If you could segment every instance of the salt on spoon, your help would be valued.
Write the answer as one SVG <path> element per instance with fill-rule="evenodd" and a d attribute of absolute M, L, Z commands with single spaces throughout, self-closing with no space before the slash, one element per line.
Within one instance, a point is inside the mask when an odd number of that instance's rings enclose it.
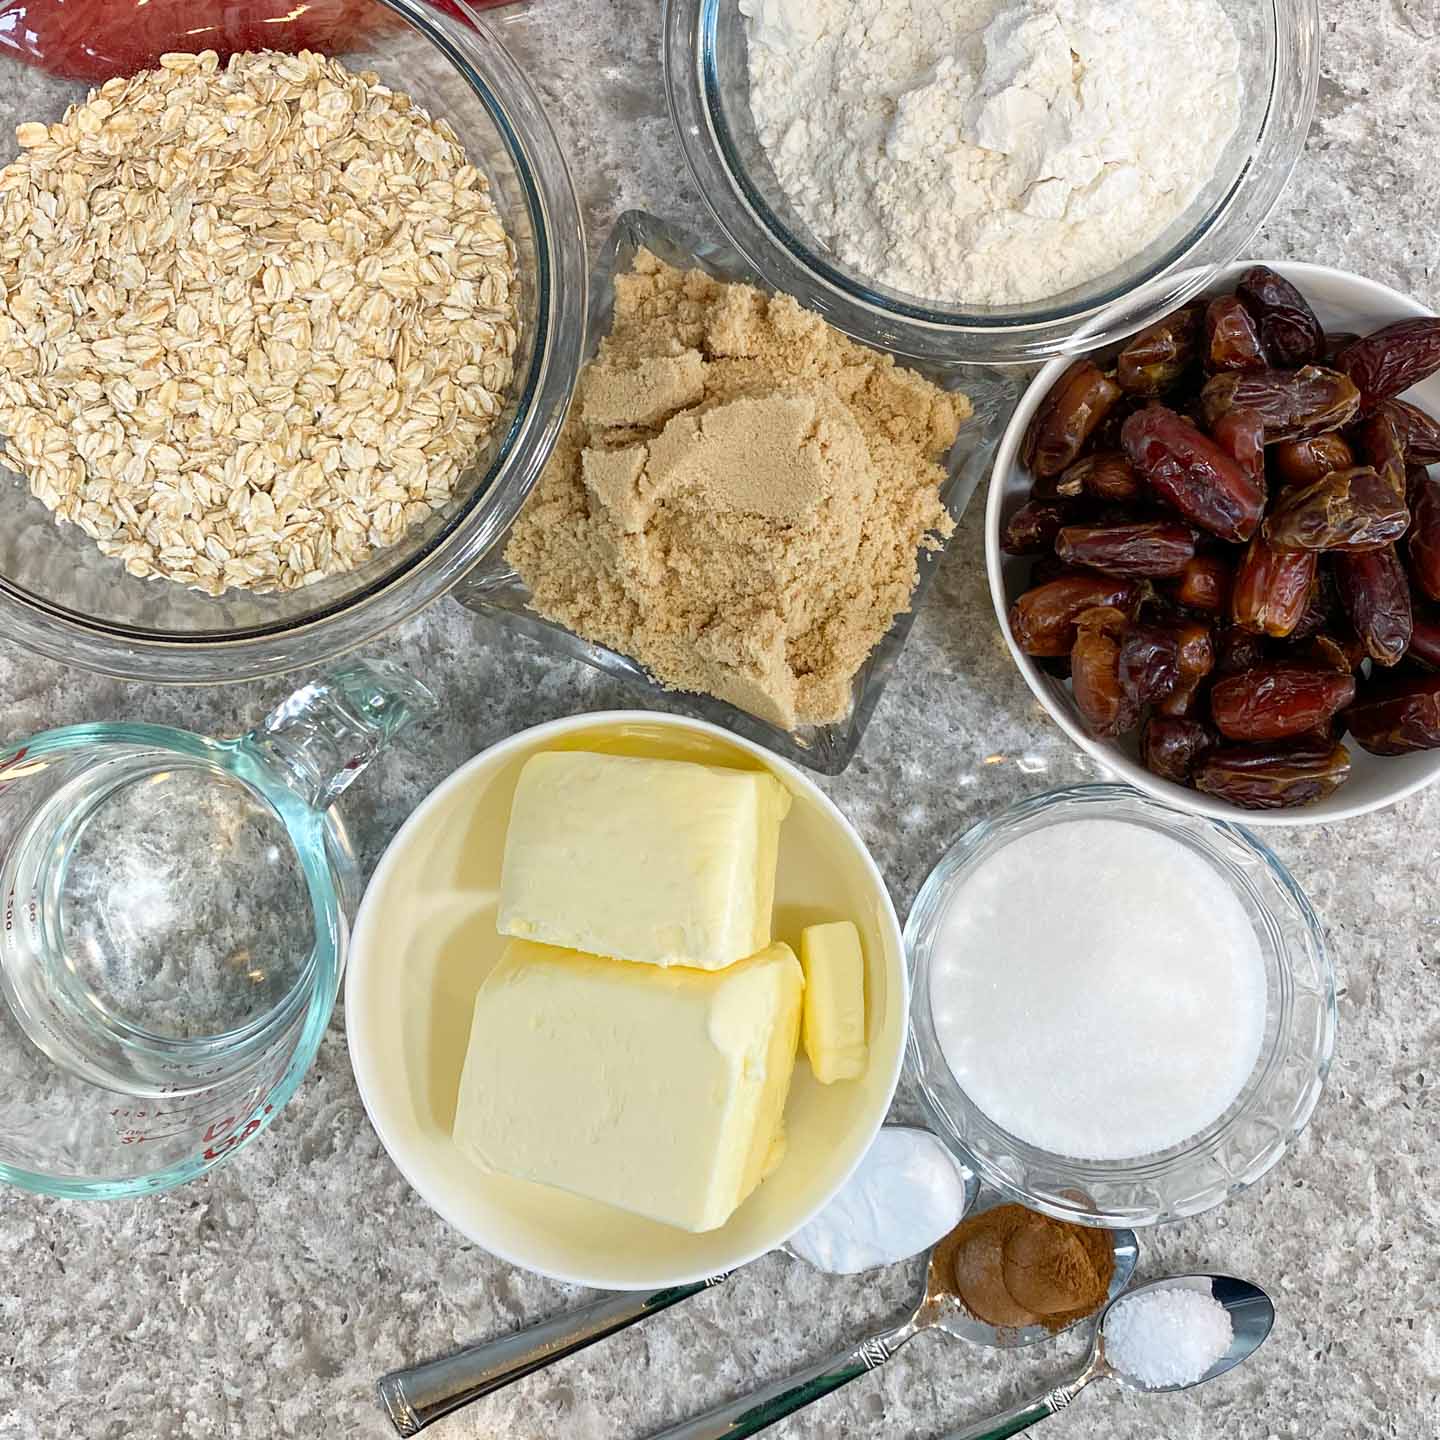
<path fill-rule="evenodd" d="M 1086 1364 L 1077 1376 L 1045 1394 L 946 1437 L 950 1440 L 1003 1440 L 1068 1407 L 1085 1387 L 1097 1379 L 1110 1378 L 1141 1394 L 1173 1393 L 1218 1377 L 1249 1358 L 1267 1337 L 1274 1323 L 1274 1307 L 1265 1292 L 1253 1283 L 1224 1275 L 1187 1275 L 1156 1281 L 1115 1298 L 1101 1314 Z"/>
<path fill-rule="evenodd" d="M 956 1161 L 939 1139 L 927 1130 L 903 1126 L 884 1126 L 856 1171 L 830 1203 L 780 1249 L 826 1273 L 851 1274 L 896 1264 L 926 1250 L 956 1226 L 972 1206 L 979 1186 L 975 1176 Z M 412 1436 L 439 1418 L 728 1279 L 729 1273 L 651 1293 L 623 1292 L 495 1340 L 483 1342 L 437 1360 L 387 1374 L 378 1382 L 382 1401 L 399 1435 Z"/>

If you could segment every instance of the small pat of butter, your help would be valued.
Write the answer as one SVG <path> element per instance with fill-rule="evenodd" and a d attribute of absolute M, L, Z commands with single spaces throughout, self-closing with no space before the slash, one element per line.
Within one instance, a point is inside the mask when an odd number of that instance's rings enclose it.
<path fill-rule="evenodd" d="M 802 1004 L 803 974 L 791 949 L 779 943 L 720 972 L 641 965 L 513 940 L 478 992 L 453 1133 L 462 1151 L 487 1169 L 553 1186 L 697 1233 L 719 1228 L 778 1162 L 783 1150 L 782 1118 L 794 1064 Z"/>
<path fill-rule="evenodd" d="M 800 956 L 806 983 L 803 1023 L 803 1042 L 813 1073 L 823 1085 L 859 1077 L 865 1070 L 869 1055 L 865 1037 L 864 962 L 858 930 L 850 921 L 809 926 L 802 931 Z"/>
<path fill-rule="evenodd" d="M 523 767 L 514 796 L 503 864 L 498 922 L 500 933 L 593 954 L 655 964 L 718 970 L 769 945 L 780 825 L 791 804 L 788 790 L 770 774 L 673 761 L 582 752 L 550 752 L 533 756 Z"/>

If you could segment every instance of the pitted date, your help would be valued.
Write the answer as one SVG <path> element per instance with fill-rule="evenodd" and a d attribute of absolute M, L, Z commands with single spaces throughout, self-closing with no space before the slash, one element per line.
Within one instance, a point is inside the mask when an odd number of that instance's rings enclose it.
<path fill-rule="evenodd" d="M 1172 593 L 1178 603 L 1188 608 L 1219 614 L 1227 609 L 1232 589 L 1234 570 L 1228 558 L 1220 553 L 1198 553 L 1185 564 L 1176 581 Z"/>
<path fill-rule="evenodd" d="M 1203 686 L 1214 668 L 1216 652 L 1210 627 L 1200 622 L 1185 622 L 1172 628 L 1176 640 L 1177 680 L 1171 691 L 1156 702 L 1156 708 L 1162 714 L 1175 718 L 1195 718 L 1203 700 Z"/>
<path fill-rule="evenodd" d="M 1394 418 L 1381 409 L 1362 421 L 1353 433 L 1356 447 L 1362 460 L 1378 473 L 1400 497 L 1406 494 L 1407 465 L 1405 444 Z"/>
<path fill-rule="evenodd" d="M 1430 477 L 1428 472 L 1422 471 L 1415 477 L 1411 488 L 1412 522 L 1408 537 L 1407 552 L 1411 577 L 1417 589 L 1428 599 L 1440 601 L 1440 482 Z"/>
<path fill-rule="evenodd" d="M 1342 436 L 1333 432 L 1308 439 L 1282 442 L 1273 447 L 1271 454 L 1272 467 L 1284 486 L 1302 486 L 1314 484 L 1333 472 L 1352 468 L 1356 462 L 1353 450 Z"/>
<path fill-rule="evenodd" d="M 1263 525 L 1264 538 L 1277 549 L 1300 549 L 1354 552 L 1381 549 L 1403 536 L 1411 520 L 1403 493 L 1367 465 L 1333 473 L 1313 485 L 1285 490 Z"/>
<path fill-rule="evenodd" d="M 1213 427 L 1222 416 L 1236 409 L 1254 409 L 1263 416 L 1267 445 L 1289 440 L 1308 438 L 1344 427 L 1354 419 L 1360 407 L 1360 393 L 1353 381 L 1338 371 L 1312 365 L 1294 371 L 1273 369 L 1247 372 L 1227 372 L 1214 376 L 1201 391 L 1201 415 L 1206 427 Z"/>
<path fill-rule="evenodd" d="M 1355 675 L 1366 658 L 1364 647 L 1357 638 L 1342 638 L 1333 634 L 1322 632 L 1313 635 L 1296 652 L 1298 657 L 1348 675 Z"/>
<path fill-rule="evenodd" d="M 1121 644 L 1119 659 L 1119 673 L 1122 686 L 1133 703 L 1137 708 L 1160 701 L 1174 689 L 1179 679 L 1179 641 L 1174 630 L 1159 625 L 1137 624 L 1128 629 Z"/>
<path fill-rule="evenodd" d="M 1440 675 L 1422 675 L 1387 680 L 1367 687 L 1358 700 L 1345 713 L 1345 719 L 1355 740 L 1371 754 L 1392 756 L 1440 748 Z"/>
<path fill-rule="evenodd" d="M 1359 553 L 1339 552 L 1333 558 L 1334 572 L 1342 605 L 1352 628 L 1370 659 L 1381 666 L 1392 666 L 1398 663 L 1408 649 L 1413 628 L 1413 609 L 1407 577 L 1393 545 L 1383 549 Z"/>
<path fill-rule="evenodd" d="M 1056 554 L 1068 563 L 1122 578 L 1164 577 L 1179 574 L 1195 553 L 1194 534 L 1188 527 L 1177 522 L 1152 521 L 1108 526 L 1064 526 L 1054 541 Z"/>
<path fill-rule="evenodd" d="M 1428 465 L 1440 463 L 1440 421 L 1409 402 L 1399 399 L 1391 399 L 1381 403 L 1377 412 L 1387 415 L 1395 425 L 1405 452 L 1405 458 L 1408 464 Z"/>
<path fill-rule="evenodd" d="M 1291 661 L 1272 662 L 1220 680 L 1212 688 L 1210 698 L 1212 724 L 1229 740 L 1259 742 L 1295 737 L 1322 726 L 1355 699 L 1355 679 L 1327 667 Z"/>
<path fill-rule="evenodd" d="M 1121 351 L 1117 359 L 1116 378 L 1122 389 L 1134 395 L 1155 396 L 1174 388 L 1183 378 L 1198 355 L 1204 311 L 1204 303 L 1196 303 L 1185 307 L 1142 330 Z"/>
<path fill-rule="evenodd" d="M 1071 653 L 1072 695 L 1077 708 L 1095 735 L 1105 738 L 1112 738 L 1134 727 L 1138 720 L 1138 710 L 1121 679 L 1120 670 L 1122 641 L 1129 619 L 1124 611 L 1113 607 L 1097 607 L 1084 612 L 1077 618 L 1075 643 Z"/>
<path fill-rule="evenodd" d="M 1276 367 L 1297 368 L 1319 361 L 1323 355 L 1325 336 L 1314 311 L 1297 288 L 1273 270 L 1260 266 L 1247 271 L 1237 286 L 1237 297 L 1256 322 L 1262 344 Z"/>
<path fill-rule="evenodd" d="M 1121 434 L 1126 453 L 1156 493 L 1188 521 L 1227 540 L 1243 543 L 1255 533 L 1263 513 L 1265 497 L 1263 484 L 1244 471 L 1235 460 L 1198 429 L 1162 405 L 1150 405 L 1127 420 Z"/>
<path fill-rule="evenodd" d="M 1206 367 L 1210 372 L 1260 370 L 1269 368 L 1269 361 L 1256 322 L 1238 296 L 1220 296 L 1210 302 L 1205 311 Z"/>
<path fill-rule="evenodd" d="M 1346 345 L 1335 357 L 1336 368 L 1349 376 L 1360 390 L 1364 409 L 1369 411 L 1385 400 L 1401 394 L 1440 369 L 1440 317 L 1418 317 L 1395 322 Z"/>
<path fill-rule="evenodd" d="M 1073 514 L 1071 507 L 1061 503 L 1036 501 L 1032 500 L 1023 505 L 1008 519 L 1002 534 L 1001 547 L 1008 555 L 1021 556 L 1041 554 L 1053 548 L 1056 537 Z"/>
<path fill-rule="evenodd" d="M 1036 498 L 1078 498 L 1084 496 L 1103 502 L 1125 504 L 1135 501 L 1144 492 L 1141 479 L 1125 455 L 1117 450 L 1105 450 L 1083 457 L 1067 468 L 1059 476 L 1049 480 L 1037 480 L 1033 492 Z"/>
<path fill-rule="evenodd" d="M 1076 621 L 1085 611 L 1101 607 L 1113 607 L 1133 616 L 1139 605 L 1142 593 L 1135 583 L 1097 574 L 1063 575 L 1026 592 L 1013 605 L 1009 617 L 1012 633 L 1021 649 L 1032 656 L 1063 656 L 1072 653 L 1076 637 Z"/>
<path fill-rule="evenodd" d="M 1187 784 L 1198 757 L 1211 745 L 1211 737 L 1205 726 L 1195 720 L 1151 714 L 1144 727 L 1141 738 L 1141 761 L 1154 774 L 1179 784 Z"/>
<path fill-rule="evenodd" d="M 1227 745 L 1207 751 L 1197 763 L 1193 779 L 1196 789 L 1246 809 L 1279 809 L 1305 805 L 1330 795 L 1349 777 L 1350 755 L 1344 746 L 1309 737 L 1305 740 L 1254 745 Z"/>
<path fill-rule="evenodd" d="M 1261 535 L 1252 539 L 1238 568 L 1231 594 L 1231 619 L 1243 629 L 1283 639 L 1295 630 L 1305 612 L 1316 578 L 1317 558 L 1313 551 L 1284 551 L 1276 549 Z"/>
<path fill-rule="evenodd" d="M 1035 475 L 1042 477 L 1057 476 L 1076 461 L 1089 438 L 1121 394 L 1120 388 L 1088 360 L 1078 360 L 1068 368 L 1042 402 L 1026 432 L 1022 458 Z"/>

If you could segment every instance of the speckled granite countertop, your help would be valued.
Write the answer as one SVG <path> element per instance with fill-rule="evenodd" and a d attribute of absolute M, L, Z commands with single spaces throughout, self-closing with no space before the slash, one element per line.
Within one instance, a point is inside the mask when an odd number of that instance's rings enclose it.
<path fill-rule="evenodd" d="M 381 1371 L 569 1308 L 581 1294 L 488 1259 L 427 1210 L 384 1156 L 355 1094 L 338 1014 L 309 1079 L 268 1137 L 204 1181 L 151 1201 L 82 1206 L 0 1192 L 0 1438 L 388 1437 L 372 1384 Z M 1261 1281 L 1278 1301 L 1277 1329 L 1256 1362 L 1192 1397 L 1149 1400 L 1093 1391 L 1050 1427 L 1073 1440 L 1440 1436 L 1440 1131 L 1437 865 L 1440 861 L 1440 787 L 1391 811 L 1343 826 L 1271 834 L 1323 917 L 1343 985 L 1339 1058 L 1319 1114 L 1295 1152 L 1266 1182 L 1217 1213 L 1144 1238 L 1142 1273 L 1221 1268 Z M 935 856 L 964 826 L 1021 795 L 1082 777 L 1087 763 L 1038 710 L 1003 650 L 984 583 L 979 501 L 955 541 L 857 760 L 827 788 L 872 845 L 903 914 Z M 1252 253 L 1344 265 L 1439 306 L 1440 11 L 1435 0 L 1323 0 L 1325 43 L 1320 110 L 1294 182 Z M 913 1267 L 842 1281 L 776 1257 L 753 1266 L 725 1287 L 433 1427 L 435 1439 L 630 1440 L 817 1357 L 872 1323 L 903 1311 L 918 1279 Z M 704 224 L 665 111 L 658 59 L 658 0 L 540 0 L 502 22 L 567 139 L 595 245 L 621 210 L 638 205 Z M 368 864 L 421 796 L 475 751 L 528 724 L 574 712 L 634 704 L 634 694 L 578 665 L 549 660 L 446 601 L 373 648 L 401 660 L 444 697 L 444 717 L 369 772 L 344 803 Z M 1079 1346 L 1073 1338 L 1014 1359 L 957 1348 L 937 1336 L 921 1338 L 886 1367 L 772 1432 L 792 1440 L 939 1437 L 1065 1372 Z M 116 684 L 34 660 L 0 641 L 0 731 L 13 736 L 84 719 L 140 718 L 235 734 L 289 688 L 283 681 L 189 694 Z"/>

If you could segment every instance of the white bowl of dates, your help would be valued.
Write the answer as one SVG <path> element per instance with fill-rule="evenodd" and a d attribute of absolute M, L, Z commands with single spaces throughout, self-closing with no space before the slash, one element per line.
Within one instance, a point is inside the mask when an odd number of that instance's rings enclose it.
<path fill-rule="evenodd" d="M 1143 792 L 1216 818 L 1285 825 L 1345 819 L 1398 801 L 1440 777 L 1440 320 L 1389 287 L 1319 265 L 1237 263 L 1220 274 L 1195 302 L 1086 360 L 1054 360 L 1040 371 L 1016 410 L 997 455 L 987 514 L 987 562 L 995 610 L 1016 662 L 1038 700 L 1081 747 Z"/>

